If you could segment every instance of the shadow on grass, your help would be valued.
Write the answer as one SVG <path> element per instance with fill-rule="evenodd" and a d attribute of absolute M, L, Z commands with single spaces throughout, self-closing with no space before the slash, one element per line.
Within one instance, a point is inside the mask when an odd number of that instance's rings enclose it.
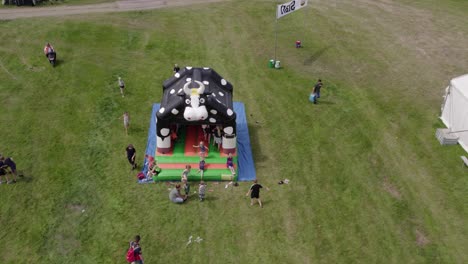
<path fill-rule="evenodd" d="M 315 61 L 319 59 L 327 50 L 331 48 L 331 46 L 328 46 L 323 48 L 319 50 L 318 50 L 310 56 L 309 57 L 305 59 L 303 64 L 306 66 L 312 65 Z"/>
<path fill-rule="evenodd" d="M 257 162 L 262 162 L 267 160 L 267 156 L 263 155 L 261 145 L 259 144 L 258 135 L 258 129 L 260 128 L 261 124 L 260 122 L 257 122 L 253 120 L 252 115 L 249 122 L 253 122 L 253 124 L 249 123 L 248 124 L 249 135 L 252 148 L 252 152 L 254 157 L 254 161 Z"/>
<path fill-rule="evenodd" d="M 327 105 L 331 105 L 335 104 L 335 103 L 331 101 L 320 100 L 319 99 L 318 104 Z"/>

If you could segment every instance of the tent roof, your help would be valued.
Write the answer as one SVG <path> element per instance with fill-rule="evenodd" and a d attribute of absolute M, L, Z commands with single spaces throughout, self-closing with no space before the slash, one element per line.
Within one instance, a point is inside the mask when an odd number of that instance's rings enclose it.
<path fill-rule="evenodd" d="M 451 86 L 455 88 L 461 92 L 467 99 L 468 97 L 468 74 L 466 74 L 452 79 L 450 83 L 451 83 Z"/>

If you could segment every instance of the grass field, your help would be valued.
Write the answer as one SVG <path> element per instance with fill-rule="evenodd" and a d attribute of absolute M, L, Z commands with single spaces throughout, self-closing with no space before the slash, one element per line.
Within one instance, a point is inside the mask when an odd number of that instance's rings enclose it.
<path fill-rule="evenodd" d="M 3 125 L 0 152 L 15 159 L 26 178 L 15 185 L 0 185 L 0 263 L 124 263 L 128 240 L 140 233 L 146 263 L 468 263 L 468 177 L 459 157 L 464 152 L 459 146 L 441 147 L 434 136 L 435 129 L 443 125 L 438 119 L 443 90 L 451 78 L 466 73 L 468 68 L 468 3 L 464 1 L 355 0 L 309 1 L 309 7 L 281 19 L 278 26 L 278 57 L 285 69 L 273 70 L 267 68 L 267 61 L 274 56 L 274 1 L 247 1 L 245 0 L 143 12 L 2 21 L 0 25 L 0 121 Z M 245 102 L 258 180 L 271 191 L 263 190 L 264 208 L 250 207 L 246 193 L 250 183 L 241 183 L 239 187 L 225 189 L 223 184 L 208 186 L 207 201 L 200 203 L 194 199 L 181 206 L 170 204 L 166 184 L 138 185 L 125 157 L 125 146 L 131 142 L 137 149 L 137 160 L 142 163 L 152 103 L 160 101 L 163 81 L 171 75 L 173 64 L 212 67 L 234 85 L 234 99 Z M 48 40 L 57 48 L 59 64 L 53 69 L 42 55 L 42 47 Z M 319 104 L 314 106 L 306 100 L 316 78 L 322 78 L 325 84 Z M 129 111 L 132 121 L 128 137 L 119 118 L 124 111 Z M 120 98 L 116 76 L 123 76 L 127 86 L 127 97 Z M 203 237 L 201 244 L 185 245 L 190 235 Z M 297 50 L 293 46 L 296 39 L 302 39 L 304 48 Z M 292 180 L 289 185 L 276 185 L 284 177 Z"/>

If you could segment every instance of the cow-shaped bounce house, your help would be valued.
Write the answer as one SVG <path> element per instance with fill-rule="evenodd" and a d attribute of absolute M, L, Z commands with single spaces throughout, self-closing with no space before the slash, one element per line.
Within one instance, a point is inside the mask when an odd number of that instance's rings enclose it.
<path fill-rule="evenodd" d="M 222 150 L 225 154 L 230 153 L 234 153 L 236 149 L 236 114 L 233 109 L 233 102 L 232 98 L 233 88 L 231 84 L 220 76 L 217 72 L 209 68 L 199 68 L 185 67 L 163 83 L 163 95 L 159 111 L 156 113 L 157 123 L 156 133 L 157 139 L 157 152 L 162 154 L 170 152 L 172 147 L 171 132 L 174 127 L 202 125 L 217 125 L 222 127 L 223 134 L 222 139 Z"/>

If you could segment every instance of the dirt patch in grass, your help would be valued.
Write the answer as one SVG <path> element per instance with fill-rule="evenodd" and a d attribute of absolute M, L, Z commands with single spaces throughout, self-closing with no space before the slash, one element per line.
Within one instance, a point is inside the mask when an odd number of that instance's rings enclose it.
<path fill-rule="evenodd" d="M 425 233 L 418 229 L 416 229 L 415 232 L 416 238 L 416 242 L 419 247 L 423 247 L 429 244 L 430 242 L 430 241 L 427 237 Z"/>
<path fill-rule="evenodd" d="M 85 211 L 85 206 L 81 204 L 69 204 L 65 207 L 68 209 L 73 212 L 77 212 L 82 213 L 84 209 Z"/>
<path fill-rule="evenodd" d="M 396 186 L 391 183 L 388 176 L 385 176 L 383 180 L 383 189 L 388 193 L 394 198 L 401 200 L 402 196 L 401 193 Z"/>

